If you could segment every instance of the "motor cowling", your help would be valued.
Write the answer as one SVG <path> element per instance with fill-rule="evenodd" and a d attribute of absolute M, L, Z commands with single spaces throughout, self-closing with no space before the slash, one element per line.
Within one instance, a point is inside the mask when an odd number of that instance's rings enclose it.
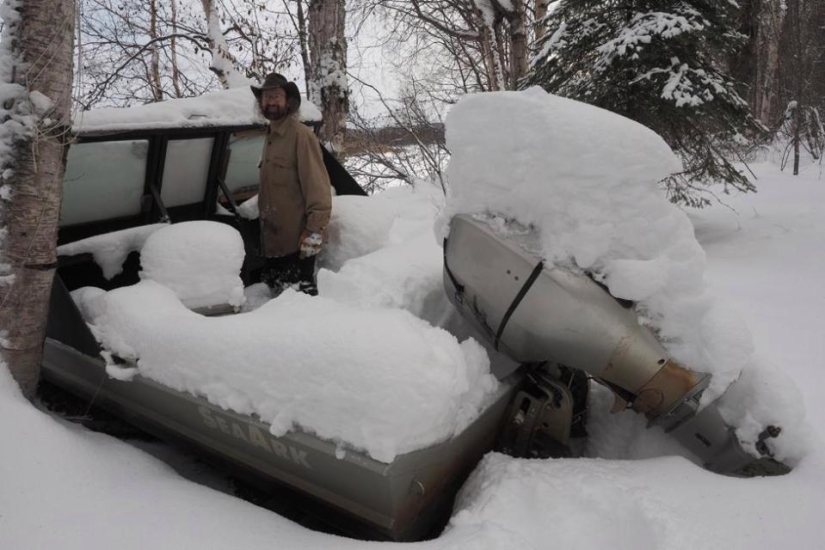
<path fill-rule="evenodd" d="M 694 371 L 675 362 L 649 329 L 640 325 L 633 310 L 617 300 L 589 276 L 551 265 L 527 251 L 517 236 L 501 236 L 482 220 L 458 214 L 451 221 L 449 237 L 444 242 L 444 282 L 448 296 L 458 311 L 486 336 L 495 348 L 521 363 L 536 364 L 552 362 L 579 370 L 611 389 L 616 396 L 616 411 L 629 408 L 646 416 L 652 425 L 659 425 L 701 458 L 708 469 L 734 475 L 763 475 L 788 471 L 784 465 L 775 467 L 768 454 L 756 457 L 744 451 L 732 428 L 725 423 L 714 405 L 700 409 L 700 398 L 710 381 L 710 375 Z M 768 464 L 748 470 L 747 466 L 756 462 Z M 773 426 L 766 433 L 778 433 Z"/>

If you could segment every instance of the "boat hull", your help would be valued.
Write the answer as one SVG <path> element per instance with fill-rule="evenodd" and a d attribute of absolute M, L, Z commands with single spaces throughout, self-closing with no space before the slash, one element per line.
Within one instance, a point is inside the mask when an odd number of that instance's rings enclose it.
<path fill-rule="evenodd" d="M 264 488 L 271 484 L 285 485 L 312 497 L 364 525 L 378 536 L 396 540 L 417 540 L 427 536 L 449 510 L 456 490 L 484 453 L 492 448 L 513 389 L 505 383 L 494 402 L 472 425 L 455 437 L 433 446 L 401 455 L 389 464 L 376 461 L 364 453 L 351 450 L 341 453 L 335 444 L 304 432 L 291 432 L 281 437 L 271 436 L 268 425 L 259 419 L 225 410 L 191 394 L 177 391 L 140 376 L 128 381 L 115 380 L 106 374 L 103 360 L 83 353 L 50 337 L 45 343 L 42 374 L 44 379 L 83 398 L 162 439 L 180 442 L 238 468 Z"/>

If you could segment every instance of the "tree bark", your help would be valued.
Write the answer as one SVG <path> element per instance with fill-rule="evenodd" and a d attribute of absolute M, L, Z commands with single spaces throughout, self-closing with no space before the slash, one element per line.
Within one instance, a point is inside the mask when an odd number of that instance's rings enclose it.
<path fill-rule="evenodd" d="M 784 11 L 779 0 L 762 0 L 758 14 L 757 29 L 757 52 L 755 86 L 754 113 L 759 120 L 769 126 L 776 124 L 780 108 L 779 92 L 780 48 L 784 16 Z"/>
<path fill-rule="evenodd" d="M 305 14 L 303 8 L 303 0 L 296 0 L 297 10 L 296 14 L 300 53 L 304 68 L 305 86 L 305 92 L 310 98 L 310 85 L 312 78 L 310 56 L 307 40 L 307 23 Z"/>
<path fill-rule="evenodd" d="M 793 127 L 794 158 L 793 175 L 799 175 L 801 130 L 802 122 L 802 113 L 805 106 L 803 95 L 803 83 L 804 77 L 802 73 L 803 59 L 804 53 L 802 45 L 802 22 L 800 16 L 800 2 L 803 0 L 791 0 L 788 7 L 792 10 L 794 43 L 794 61 L 795 95 L 796 105 L 793 115 Z"/>
<path fill-rule="evenodd" d="M 150 51 L 150 59 L 151 77 L 150 79 L 154 101 L 158 102 L 163 100 L 163 93 L 160 74 L 160 58 L 157 44 L 155 42 Z M 151 0 L 150 5 L 150 39 L 158 39 L 157 26 L 157 0 Z"/>
<path fill-rule="evenodd" d="M 488 81 L 488 91 L 498 91 L 504 88 L 504 82 L 503 69 L 496 54 L 496 50 L 493 29 L 485 20 L 484 16 L 480 9 L 476 8 L 475 13 L 476 21 L 476 25 L 479 30 L 479 41 Z"/>
<path fill-rule="evenodd" d="M 180 73 L 177 56 L 177 40 L 176 35 L 178 32 L 177 0 L 171 0 L 170 4 L 171 10 L 171 21 L 173 36 L 170 41 L 172 73 L 172 82 L 176 98 L 182 97 L 180 82 Z"/>
<path fill-rule="evenodd" d="M 346 123 L 349 110 L 349 89 L 347 83 L 347 44 L 345 34 L 345 0 L 310 0 L 308 12 L 308 36 L 311 64 L 310 100 L 322 109 L 323 123 L 320 130 L 320 140 L 330 146 L 334 154 L 342 153 L 345 139 Z"/>
<path fill-rule="evenodd" d="M 4 105 L 7 115 L 4 125 L 9 123 L 8 112 L 27 113 L 35 119 L 34 131 L 20 133 L 3 167 L 1 184 L 10 188 L 11 194 L 2 200 L 2 223 L 8 231 L 0 255 L 9 272 L 4 284 L 0 284 L 0 331 L 6 333 L 2 339 L 2 355 L 26 396 L 33 396 L 38 381 L 51 287 L 56 265 L 56 241 L 66 152 L 70 128 L 73 50 L 74 4 L 73 0 L 24 0 L 17 10 L 21 17 L 15 30 L 17 59 L 23 63 L 15 68 L 13 81 L 27 90 L 11 103 Z M 41 97 L 33 92 L 40 92 L 52 101 L 44 104 Z"/>
<path fill-rule="evenodd" d="M 527 19 L 526 8 L 524 0 L 512 0 L 511 4 L 513 8 L 506 16 L 509 24 L 510 42 L 510 72 L 511 78 L 510 89 L 514 90 L 518 89 L 519 81 L 527 74 L 528 66 L 528 50 Z"/>

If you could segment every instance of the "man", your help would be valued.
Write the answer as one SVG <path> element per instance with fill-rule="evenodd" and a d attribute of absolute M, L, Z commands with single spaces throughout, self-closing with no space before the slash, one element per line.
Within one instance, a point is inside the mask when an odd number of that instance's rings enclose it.
<path fill-rule="evenodd" d="M 270 73 L 261 87 L 251 86 L 263 116 L 270 121 L 260 167 L 259 207 L 262 239 L 262 255 L 267 259 L 262 276 L 265 283 L 276 293 L 297 283 L 300 291 L 317 296 L 315 277 L 315 259 L 322 246 L 331 211 L 331 189 L 319 142 L 310 128 L 301 123 L 296 117 L 301 101 L 298 87 L 280 74 Z"/>

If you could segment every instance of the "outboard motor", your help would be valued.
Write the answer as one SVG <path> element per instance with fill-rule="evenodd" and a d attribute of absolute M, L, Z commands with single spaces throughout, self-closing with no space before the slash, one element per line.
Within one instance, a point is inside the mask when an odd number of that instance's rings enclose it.
<path fill-rule="evenodd" d="M 651 425 L 659 425 L 700 458 L 708 469 L 719 473 L 742 476 L 786 474 L 790 468 L 771 458 L 763 439 L 777 436 L 780 429 L 772 426 L 765 429 L 757 447 L 762 456 L 754 456 L 745 451 L 731 427 L 727 425 L 713 403 L 699 410 L 700 397 L 710 382 L 710 374 L 693 371 L 675 362 L 648 329 L 639 325 L 633 310 L 613 297 L 590 277 L 545 264 L 516 243 L 498 235 L 485 223 L 466 215 L 457 215 L 451 220 L 450 233 L 444 244 L 444 281 L 448 296 L 456 308 L 487 337 L 495 348 L 521 363 L 542 363 L 548 361 L 581 371 L 608 387 L 616 397 L 616 410 L 630 408 L 646 416 Z M 573 405 L 565 405 L 557 410 L 569 410 Z M 530 455 L 523 448 L 519 456 Z"/>

